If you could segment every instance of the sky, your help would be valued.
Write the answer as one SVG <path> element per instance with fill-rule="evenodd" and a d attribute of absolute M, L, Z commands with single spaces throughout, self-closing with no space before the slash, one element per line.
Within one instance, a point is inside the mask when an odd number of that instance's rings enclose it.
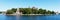
<path fill-rule="evenodd" d="M 40 8 L 48 10 L 54 11 L 58 12 L 56 11 L 60 12 L 60 0 L 0 0 L 0 11 L 5 11 L 12 8 L 26 8 L 35 6 L 36 8 Z"/>

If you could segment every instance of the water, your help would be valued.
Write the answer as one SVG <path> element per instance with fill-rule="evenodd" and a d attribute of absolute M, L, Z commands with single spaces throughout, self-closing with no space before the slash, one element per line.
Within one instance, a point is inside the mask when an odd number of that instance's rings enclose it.
<path fill-rule="evenodd" d="M 53 15 L 45 16 L 41 16 L 37 15 L 39 16 L 19 16 L 19 20 L 60 20 L 60 15 Z M 16 20 L 16 16 L 8 16 L 0 14 L 0 20 Z"/>

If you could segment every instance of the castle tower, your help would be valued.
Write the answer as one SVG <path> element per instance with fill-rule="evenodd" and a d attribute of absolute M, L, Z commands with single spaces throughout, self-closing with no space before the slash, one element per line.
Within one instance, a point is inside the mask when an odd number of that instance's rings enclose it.
<path fill-rule="evenodd" d="M 21 15 L 23 13 L 19 11 L 19 8 L 17 8 L 16 14 Z"/>

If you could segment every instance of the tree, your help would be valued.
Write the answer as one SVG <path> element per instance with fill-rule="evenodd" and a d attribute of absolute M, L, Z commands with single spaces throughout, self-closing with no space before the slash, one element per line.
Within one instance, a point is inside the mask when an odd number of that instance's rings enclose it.
<path fill-rule="evenodd" d="M 1 11 L 0 14 L 2 13 Z"/>
<path fill-rule="evenodd" d="M 29 8 L 24 8 L 24 14 L 31 14 L 31 9 Z"/>
<path fill-rule="evenodd" d="M 33 7 L 32 8 L 32 14 L 38 14 L 38 12 L 37 8 Z"/>
<path fill-rule="evenodd" d="M 55 14 L 55 12 L 53 11 L 48 10 L 48 11 L 45 9 L 41 9 L 43 8 L 38 9 L 34 7 L 32 8 L 18 8 L 20 9 L 18 10 L 24 14 Z M 7 13 L 5 14 L 11 14 L 16 13 L 17 8 L 12 8 L 11 10 L 7 10 Z"/>
<path fill-rule="evenodd" d="M 13 11 L 15 13 L 17 9 L 16 8 L 12 8 L 11 11 Z"/>
<path fill-rule="evenodd" d="M 43 14 L 43 9 L 41 7 L 38 12 L 39 14 Z"/>
<path fill-rule="evenodd" d="M 46 14 L 47 11 L 45 10 L 43 10 L 43 14 Z"/>
<path fill-rule="evenodd" d="M 56 14 L 53 10 L 51 13 L 52 14 Z"/>
<path fill-rule="evenodd" d="M 47 14 L 51 14 L 51 11 L 49 10 L 48 9 Z"/>
<path fill-rule="evenodd" d="M 9 10 L 8 9 L 6 14 L 13 14 L 13 11 Z"/>

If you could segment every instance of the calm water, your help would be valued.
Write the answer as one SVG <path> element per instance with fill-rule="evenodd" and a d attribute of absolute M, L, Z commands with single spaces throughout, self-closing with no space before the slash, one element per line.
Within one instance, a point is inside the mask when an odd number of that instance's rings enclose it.
<path fill-rule="evenodd" d="M 49 16 L 19 16 L 18 15 L 19 20 L 60 20 L 60 15 L 53 15 Z M 17 16 L 8 16 L 0 14 L 0 20 L 16 20 L 16 18 Z"/>

